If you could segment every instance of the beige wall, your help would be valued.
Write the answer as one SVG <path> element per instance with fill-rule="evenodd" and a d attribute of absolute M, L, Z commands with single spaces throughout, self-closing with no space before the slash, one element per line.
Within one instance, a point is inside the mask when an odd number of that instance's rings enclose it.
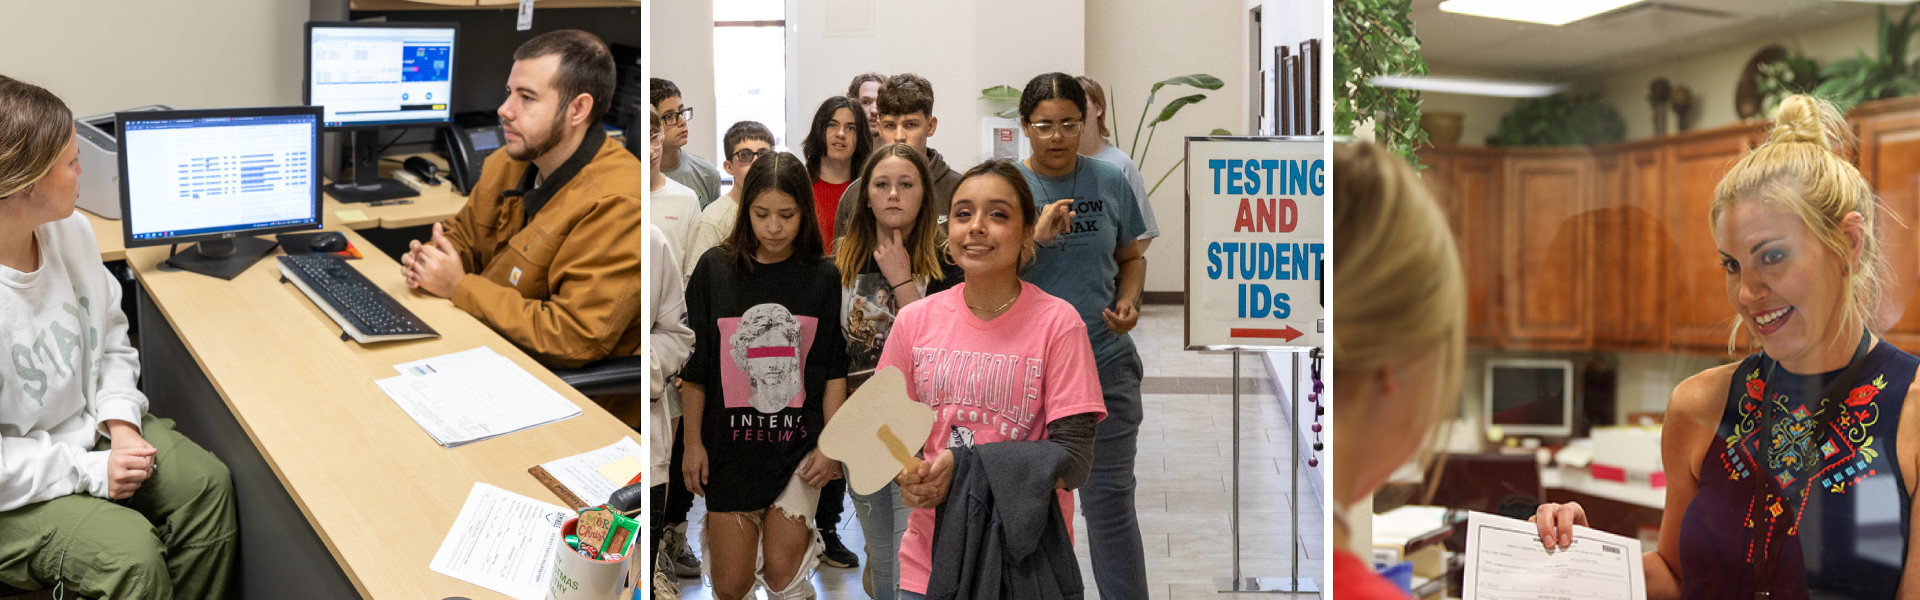
<path fill-rule="evenodd" d="M 1628 70 L 1601 78 L 1599 82 L 1607 97 L 1619 110 L 1627 125 L 1628 140 L 1652 137 L 1652 107 L 1646 99 L 1650 82 L 1657 77 L 1665 77 L 1675 86 L 1687 86 L 1695 94 L 1694 129 L 1718 127 L 1739 121 L 1734 104 L 1734 91 L 1746 62 L 1761 49 L 1772 43 L 1798 49 L 1817 60 L 1823 67 L 1831 62 L 1856 55 L 1856 49 L 1864 49 L 1872 56 L 1876 38 L 1876 18 L 1849 21 L 1788 35 L 1753 40 L 1738 46 L 1656 65 Z M 1673 131 L 1678 122 L 1669 114 L 1669 131 Z"/>
<path fill-rule="evenodd" d="M 913 71 L 934 85 L 937 128 L 927 145 L 940 152 L 957 171 L 978 163 L 986 153 L 981 144 L 981 119 L 998 110 L 978 99 L 982 89 L 1001 84 L 1020 87 L 1037 74 L 1056 71 L 1077 74 L 1083 72 L 1088 49 L 1082 29 L 1084 7 L 1081 0 L 1039 3 L 1016 0 L 981 0 L 956 2 L 830 0 L 800 3 L 797 55 L 793 59 L 798 75 L 786 137 L 795 148 L 805 135 L 814 111 L 827 97 L 844 94 L 852 76 L 871 71 L 889 75 Z M 871 15 L 871 29 L 857 32 L 833 31 L 826 24 L 829 11 L 845 9 Z"/>
<path fill-rule="evenodd" d="M 302 27 L 309 14 L 309 0 L 183 0 L 175 2 L 138 2 L 95 0 L 13 1 L 4 4 L 4 34 L 0 34 L 0 73 L 42 86 L 63 98 L 78 117 L 157 103 L 183 109 L 300 104 L 301 99 Z"/>
<path fill-rule="evenodd" d="M 662 2 L 649 2 L 648 49 L 649 76 L 672 80 L 682 93 L 683 105 L 695 107 L 686 150 L 708 159 L 718 168 L 723 159 L 717 156 L 718 140 L 713 122 L 715 102 L 714 95 L 713 0 L 674 0 Z"/>
<path fill-rule="evenodd" d="M 1168 100 L 1195 93 L 1206 93 L 1207 100 L 1187 107 L 1154 134 L 1150 154 L 1134 156 L 1150 189 L 1184 154 L 1184 136 L 1209 134 L 1213 128 L 1224 128 L 1240 136 L 1254 133 L 1248 122 L 1248 31 L 1250 26 L 1247 8 L 1242 3 L 1212 2 L 1183 4 L 1178 10 L 1170 10 L 1166 4 L 1149 0 L 1122 0 L 1103 3 L 1086 11 L 1086 74 L 1105 85 L 1113 111 L 1121 122 L 1115 143 L 1123 150 L 1130 148 L 1134 129 L 1151 84 L 1175 76 L 1199 73 L 1214 75 L 1226 83 L 1219 91 L 1204 91 L 1182 86 L 1163 88 L 1151 113 L 1157 114 Z M 1148 250 L 1146 291 L 1180 291 L 1184 289 L 1184 196 L 1181 173 L 1174 173 L 1151 198 L 1161 235 Z M 1290 5 L 1319 5 L 1315 2 L 1270 2 L 1262 22 L 1272 31 L 1282 10 L 1300 10 Z M 1315 19 L 1311 15 L 1294 21 Z M 1267 43 L 1276 42 L 1269 33 Z"/>
<path fill-rule="evenodd" d="M 1422 113 L 1449 112 L 1462 113 L 1461 135 L 1458 141 L 1459 145 L 1484 146 L 1488 137 L 1497 131 L 1501 119 L 1518 103 L 1517 99 L 1430 92 L 1422 92 L 1421 97 Z"/>

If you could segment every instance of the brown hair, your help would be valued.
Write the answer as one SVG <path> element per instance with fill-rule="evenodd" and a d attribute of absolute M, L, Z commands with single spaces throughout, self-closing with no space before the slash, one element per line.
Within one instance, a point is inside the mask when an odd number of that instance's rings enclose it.
<path fill-rule="evenodd" d="M 1107 101 L 1103 86 L 1085 75 L 1075 77 L 1076 81 L 1080 83 L 1090 105 L 1097 105 L 1102 111 L 1102 117 L 1096 122 L 1098 135 L 1102 138 L 1110 138 L 1111 134 L 1107 125 L 1107 117 L 1110 113 L 1110 108 Z"/>
<path fill-rule="evenodd" d="M 30 187 L 48 174 L 70 142 L 74 127 L 71 112 L 61 99 L 43 88 L 0 75 L 0 199 L 9 198 Z"/>
<path fill-rule="evenodd" d="M 857 200 L 846 232 L 835 245 L 835 262 L 840 272 L 842 287 L 853 287 L 855 278 L 867 267 L 877 243 L 877 220 L 871 209 L 871 196 L 869 186 L 878 163 L 889 157 L 903 158 L 913 165 L 917 173 L 922 196 L 919 210 L 911 230 L 903 240 L 910 256 L 911 270 L 916 280 L 943 280 L 943 272 L 939 264 L 941 236 L 933 210 L 933 193 L 930 169 L 922 153 L 903 143 L 896 143 L 881 148 L 866 162 L 858 179 Z"/>
<path fill-rule="evenodd" d="M 1797 216 L 1827 248 L 1845 263 L 1851 247 L 1842 229 L 1843 220 L 1853 212 L 1864 217 L 1863 243 L 1858 263 L 1847 265 L 1846 286 L 1841 292 L 1844 318 L 1879 331 L 1875 323 L 1889 269 L 1878 232 L 1878 200 L 1858 170 L 1841 155 L 1855 142 L 1850 129 L 1832 103 L 1811 96 L 1793 95 L 1782 101 L 1775 116 L 1769 140 L 1739 160 L 1716 186 L 1708 224 L 1717 238 L 1719 218 L 1736 202 L 1756 200 L 1785 208 Z M 1729 352 L 1735 351 L 1735 340 L 1745 320 L 1737 320 L 1729 339 Z"/>
<path fill-rule="evenodd" d="M 887 78 L 882 84 L 876 99 L 877 115 L 904 115 L 919 112 L 931 117 L 934 109 L 934 93 L 932 84 L 926 79 L 914 73 L 904 73 Z"/>
<path fill-rule="evenodd" d="M 728 251 L 732 259 L 743 268 L 751 270 L 760 241 L 752 226 L 751 209 L 756 198 L 765 192 L 781 192 L 795 199 L 800 217 L 799 230 L 793 244 L 793 254 L 807 260 L 816 260 L 824 256 L 825 248 L 811 190 L 811 180 L 801 159 L 791 153 L 777 152 L 756 160 L 739 183 L 743 188 L 734 228 L 728 240 Z"/>
<path fill-rule="evenodd" d="M 884 84 L 887 77 L 876 72 L 867 72 L 854 77 L 850 83 L 846 96 L 850 98 L 858 98 L 860 94 L 860 88 L 866 83 L 871 82 Z"/>
<path fill-rule="evenodd" d="M 997 177 L 1005 181 L 1014 189 L 1016 196 L 1015 201 L 1021 208 L 1021 220 L 1025 233 L 1022 254 L 1025 258 L 1020 261 L 1022 271 L 1037 257 L 1036 245 L 1031 234 L 1038 221 L 1040 209 L 1036 205 L 1031 189 L 1023 173 L 1012 159 L 993 159 L 981 163 L 969 169 L 960 177 L 955 187 L 956 192 L 966 181 L 978 177 Z M 950 203 L 949 211 L 954 204 Z M 950 224 L 953 219 L 949 216 Z"/>
<path fill-rule="evenodd" d="M 553 85 L 561 93 L 563 107 L 582 94 L 588 94 L 592 100 L 588 123 L 595 126 L 610 108 L 615 86 L 615 68 L 613 58 L 604 42 L 592 34 L 583 31 L 570 29 L 550 32 L 535 37 L 522 44 L 513 54 L 515 62 L 553 55 L 560 55 L 560 66 L 554 77 Z"/>

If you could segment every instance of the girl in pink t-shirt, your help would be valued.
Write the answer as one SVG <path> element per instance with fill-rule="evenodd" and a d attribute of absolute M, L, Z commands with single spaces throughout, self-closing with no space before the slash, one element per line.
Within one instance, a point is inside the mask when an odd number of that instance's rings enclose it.
<path fill-rule="evenodd" d="M 935 410 L 935 426 L 922 448 L 925 463 L 896 477 L 904 504 L 915 508 L 900 550 L 900 590 L 925 595 L 929 578 L 935 510 L 947 496 L 953 465 L 948 448 L 1004 441 L 1048 441 L 1063 445 L 1073 457 L 1067 477 L 1055 484 L 1065 520 L 1072 520 L 1070 491 L 1084 481 L 1090 469 L 1095 423 L 1106 414 L 1090 342 L 1084 324 L 1070 304 L 1020 280 L 1018 271 L 1033 258 L 1032 238 L 1039 217 L 1024 177 L 1009 160 L 984 162 L 964 174 L 953 195 L 948 222 L 948 254 L 965 272 L 965 284 L 904 307 L 896 320 L 878 367 L 897 367 L 909 377 L 909 395 Z"/>

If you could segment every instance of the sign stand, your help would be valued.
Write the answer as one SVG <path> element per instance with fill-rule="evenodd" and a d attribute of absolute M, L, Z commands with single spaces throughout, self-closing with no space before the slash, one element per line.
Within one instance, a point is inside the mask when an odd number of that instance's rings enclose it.
<path fill-rule="evenodd" d="M 1326 139 L 1318 136 L 1195 136 L 1186 138 L 1185 350 L 1233 353 L 1231 536 L 1232 576 L 1215 578 L 1217 593 L 1320 594 L 1314 578 L 1300 576 L 1300 399 L 1313 398 L 1301 390 L 1301 352 L 1325 348 L 1325 253 Z M 1290 577 L 1246 577 L 1241 568 L 1241 357 L 1246 352 L 1287 351 L 1294 353 L 1294 384 L 1285 401 L 1292 412 L 1286 422 L 1292 427 L 1290 529 L 1287 535 L 1292 557 Z"/>
<path fill-rule="evenodd" d="M 1299 464 L 1297 455 L 1289 459 L 1291 535 L 1295 540 L 1289 542 L 1291 549 L 1291 577 L 1243 577 L 1241 555 L 1240 451 L 1241 441 L 1241 365 L 1242 349 L 1235 347 L 1232 351 L 1233 376 L 1232 391 L 1232 458 L 1233 462 L 1231 499 L 1232 577 L 1215 579 L 1218 593 L 1263 593 L 1320 594 L 1319 590 L 1313 577 L 1301 578 L 1299 573 L 1300 545 L 1297 541 L 1299 529 Z M 1293 388 L 1287 393 L 1290 413 L 1286 423 L 1293 432 L 1289 455 L 1297 453 L 1300 446 L 1299 409 L 1296 396 L 1301 388 L 1300 374 L 1302 369 L 1300 355 L 1297 351 L 1293 356 Z"/>

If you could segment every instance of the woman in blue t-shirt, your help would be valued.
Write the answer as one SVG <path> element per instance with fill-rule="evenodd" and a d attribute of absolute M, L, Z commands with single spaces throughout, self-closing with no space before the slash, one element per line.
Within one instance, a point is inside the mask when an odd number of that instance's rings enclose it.
<path fill-rule="evenodd" d="M 1018 109 L 1033 155 L 1019 164 L 1038 206 L 1045 207 L 1034 239 L 1039 243 L 1038 257 L 1022 278 L 1049 294 L 1069 301 L 1079 313 L 1089 333 L 1108 415 L 1098 426 L 1091 479 L 1079 491 L 1086 519 L 1096 585 L 1106 597 L 1147 597 L 1143 549 L 1134 500 L 1136 443 L 1142 412 L 1140 393 L 1141 361 L 1128 332 L 1135 326 L 1146 267 L 1141 245 L 1134 242 L 1146 229 L 1131 187 L 1120 166 L 1077 155 L 1088 109 L 1085 91 L 1072 76 L 1050 72 L 1033 78 L 1024 89 Z"/>

